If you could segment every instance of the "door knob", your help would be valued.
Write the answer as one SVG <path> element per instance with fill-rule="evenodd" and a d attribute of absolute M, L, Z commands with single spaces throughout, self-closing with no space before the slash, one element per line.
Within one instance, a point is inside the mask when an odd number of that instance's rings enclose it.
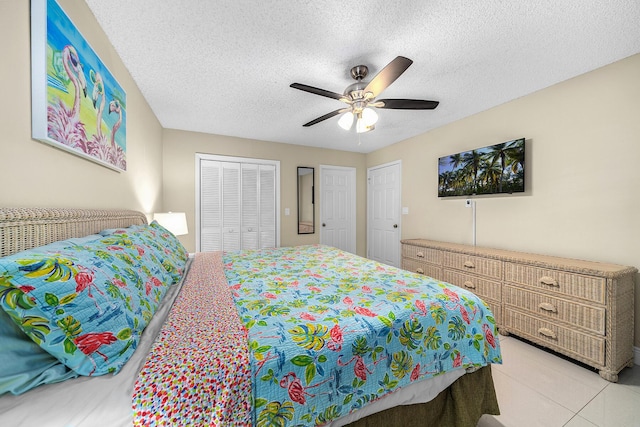
<path fill-rule="evenodd" d="M 322 227 L 326 227 L 326 224 L 324 223 L 322 223 Z"/>
<path fill-rule="evenodd" d="M 398 226 L 399 225 L 395 224 L 394 223 L 393 228 L 398 228 Z"/>

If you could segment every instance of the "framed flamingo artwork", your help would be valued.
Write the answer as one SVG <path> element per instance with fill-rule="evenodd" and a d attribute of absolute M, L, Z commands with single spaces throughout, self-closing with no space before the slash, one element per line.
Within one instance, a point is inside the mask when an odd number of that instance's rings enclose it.
<path fill-rule="evenodd" d="M 126 171 L 126 93 L 63 10 L 55 0 L 31 0 L 32 109 L 32 138 L 80 156 L 117 171 Z"/>

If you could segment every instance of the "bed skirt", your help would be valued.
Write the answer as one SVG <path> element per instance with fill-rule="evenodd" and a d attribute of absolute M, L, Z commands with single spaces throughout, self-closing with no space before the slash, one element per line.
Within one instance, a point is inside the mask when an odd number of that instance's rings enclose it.
<path fill-rule="evenodd" d="M 480 417 L 484 414 L 499 415 L 499 409 L 492 378 L 490 364 L 474 372 L 463 376 L 454 382 L 450 387 L 443 391 L 434 399 L 427 403 L 394 407 L 361 419 L 346 426 L 349 427 L 387 427 L 391 426 L 414 427 L 476 427 Z"/>

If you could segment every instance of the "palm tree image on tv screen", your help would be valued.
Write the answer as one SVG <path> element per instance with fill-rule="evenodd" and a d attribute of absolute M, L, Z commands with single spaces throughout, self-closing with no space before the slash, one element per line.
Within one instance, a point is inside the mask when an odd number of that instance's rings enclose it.
<path fill-rule="evenodd" d="M 438 170 L 439 174 L 438 197 L 524 192 L 524 178 L 525 138 L 515 140 L 455 154 L 439 158 Z"/>

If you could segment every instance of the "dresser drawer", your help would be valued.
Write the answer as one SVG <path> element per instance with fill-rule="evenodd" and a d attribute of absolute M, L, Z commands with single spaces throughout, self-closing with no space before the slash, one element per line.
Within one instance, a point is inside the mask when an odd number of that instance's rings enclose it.
<path fill-rule="evenodd" d="M 596 277 L 577 274 L 513 263 L 508 262 L 505 266 L 505 281 L 510 283 L 519 284 L 548 292 L 576 297 L 596 302 L 602 304 L 606 304 L 606 279 L 602 277 Z"/>
<path fill-rule="evenodd" d="M 443 274 L 443 281 L 453 284 L 471 291 L 482 298 L 490 299 L 496 301 L 501 301 L 501 284 L 499 283 L 475 276 L 462 273 L 454 270 L 444 269 Z"/>
<path fill-rule="evenodd" d="M 480 275 L 498 280 L 502 280 L 503 274 L 503 262 L 498 260 L 469 255 L 450 252 L 443 252 L 443 266 L 475 274 Z"/>
<path fill-rule="evenodd" d="M 406 244 L 402 244 L 402 258 L 409 258 L 434 264 L 441 264 L 441 254 L 440 250 Z"/>
<path fill-rule="evenodd" d="M 502 295 L 504 304 L 530 312 L 538 317 L 546 319 L 550 321 L 560 321 L 584 328 L 592 332 L 603 335 L 605 334 L 605 318 L 606 308 L 593 305 L 587 305 L 545 295 L 537 292 L 533 292 L 520 288 L 508 285 L 505 285 Z"/>
<path fill-rule="evenodd" d="M 402 268 L 409 271 L 416 273 L 425 275 L 433 278 L 438 280 L 442 280 L 442 269 L 438 265 L 430 264 L 425 262 L 407 258 L 403 257 L 402 262 Z"/>
<path fill-rule="evenodd" d="M 548 321 L 542 320 L 513 309 L 504 305 L 502 322 L 509 332 L 566 354 L 601 366 L 605 365 L 605 337 L 595 336 L 560 326 Z"/>

